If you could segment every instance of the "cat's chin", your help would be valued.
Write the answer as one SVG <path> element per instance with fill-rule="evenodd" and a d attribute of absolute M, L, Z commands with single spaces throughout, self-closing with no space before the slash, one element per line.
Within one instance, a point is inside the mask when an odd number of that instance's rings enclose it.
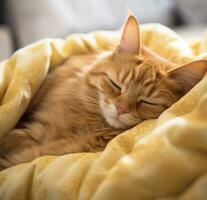
<path fill-rule="evenodd" d="M 130 126 L 122 122 L 117 118 L 107 117 L 105 117 L 106 120 L 109 125 L 115 128 L 120 129 L 125 129 L 130 127 Z"/>

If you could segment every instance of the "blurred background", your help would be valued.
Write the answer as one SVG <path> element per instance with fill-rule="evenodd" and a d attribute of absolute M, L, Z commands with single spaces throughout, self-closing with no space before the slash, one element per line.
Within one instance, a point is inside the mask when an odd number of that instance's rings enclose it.
<path fill-rule="evenodd" d="M 188 40 L 202 35 L 207 27 L 207 0 L 123 0 L 58 0 L 0 0 L 0 60 L 7 58 L 17 49 L 22 47 L 28 44 L 44 38 L 53 37 L 59 37 L 63 38 L 72 33 L 79 32 L 88 32 L 96 30 L 116 30 L 120 27 L 127 15 L 128 9 L 134 12 L 141 23 L 160 23 L 171 27 L 172 28 Z"/>

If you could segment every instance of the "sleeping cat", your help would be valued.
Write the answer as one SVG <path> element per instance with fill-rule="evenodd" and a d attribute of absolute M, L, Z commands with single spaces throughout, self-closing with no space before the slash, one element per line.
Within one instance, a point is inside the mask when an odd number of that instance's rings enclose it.
<path fill-rule="evenodd" d="M 94 152 L 102 150 L 109 141 L 116 135 L 146 119 L 157 118 L 163 111 L 174 103 L 192 88 L 195 84 L 201 80 L 207 70 L 207 62 L 203 60 L 191 62 L 182 66 L 179 66 L 161 57 L 144 46 L 140 40 L 140 34 L 138 22 L 134 16 L 130 15 L 124 25 L 120 41 L 118 45 L 112 50 L 101 53 L 95 53 L 90 55 L 76 56 L 70 57 L 67 62 L 50 73 L 40 88 L 33 100 L 25 116 L 19 123 L 16 128 L 4 136 L 0 141 L 0 169 L 2 169 L 21 163 L 30 161 L 37 157 L 45 155 L 60 155 L 77 152 Z"/>

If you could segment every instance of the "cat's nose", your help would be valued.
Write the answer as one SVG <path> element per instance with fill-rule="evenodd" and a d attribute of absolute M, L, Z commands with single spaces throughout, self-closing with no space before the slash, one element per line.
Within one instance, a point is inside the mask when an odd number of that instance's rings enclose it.
<path fill-rule="evenodd" d="M 117 112 L 118 116 L 119 116 L 125 113 L 129 113 L 130 112 L 128 107 L 124 105 L 120 104 L 116 104 Z"/>

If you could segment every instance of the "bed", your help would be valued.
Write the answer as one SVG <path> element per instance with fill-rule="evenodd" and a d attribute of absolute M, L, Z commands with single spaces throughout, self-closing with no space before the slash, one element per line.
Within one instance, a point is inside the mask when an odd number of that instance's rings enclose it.
<path fill-rule="evenodd" d="M 207 81 L 206 75 L 197 85 L 182 98 L 168 109 L 157 119 L 146 120 L 129 130 L 114 138 L 101 153 L 79 153 L 61 156 L 46 156 L 38 158 L 31 162 L 22 164 L 0 171 L 0 200 L 26 200 L 30 199 L 51 200 L 56 199 L 61 200 L 72 199 L 85 200 L 89 199 L 96 200 L 125 200 L 143 200 L 147 199 L 172 200 L 176 199 L 187 200 L 205 200 L 207 195 Z M 72 55 L 87 54 L 102 49 L 107 49 L 119 42 L 120 32 L 99 31 L 87 34 L 74 34 L 65 39 L 46 39 L 25 47 L 17 51 L 8 59 L 0 62 L 0 137 L 9 132 L 16 124 L 25 111 L 35 93 L 48 73 Z M 182 64 L 199 58 L 206 59 L 207 41 L 205 37 L 188 44 L 173 31 L 161 24 L 143 24 L 141 28 L 141 38 L 145 45 L 159 54 L 176 63 Z"/>

